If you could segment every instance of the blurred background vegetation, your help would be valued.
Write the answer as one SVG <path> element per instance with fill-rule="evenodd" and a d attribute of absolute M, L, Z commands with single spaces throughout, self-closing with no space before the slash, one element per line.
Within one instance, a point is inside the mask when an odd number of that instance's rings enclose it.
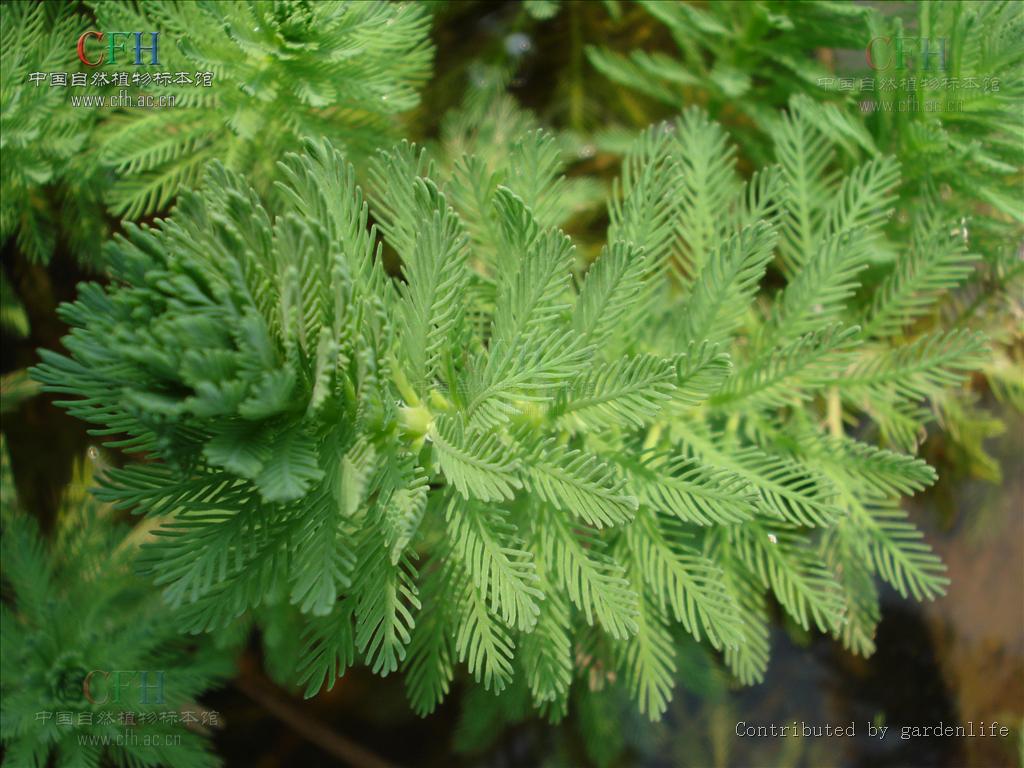
<path fill-rule="evenodd" d="M 939 484 L 915 499 L 909 511 L 949 568 L 952 583 L 946 598 L 921 606 L 885 593 L 875 655 L 866 660 L 849 655 L 828 638 L 806 634 L 776 613 L 772 661 L 764 684 L 741 690 L 696 651 L 681 664 L 681 689 L 663 722 L 651 725 L 611 691 L 578 700 L 563 723 L 552 727 L 532 714 L 525 698 L 456 691 L 432 717 L 419 720 L 407 707 L 400 679 L 353 668 L 329 691 L 307 702 L 273 683 L 256 637 L 249 640 L 235 679 L 202 701 L 223 716 L 213 740 L 226 765 L 605 766 L 1003 766 L 1017 764 L 1024 749 L 1024 399 L 1022 393 L 1022 156 L 1024 152 L 1024 36 L 1020 3 L 619 2 L 615 0 L 498 2 L 455 0 L 422 4 L 432 17 L 433 72 L 407 110 L 387 116 L 388 131 L 433 146 L 442 162 L 472 148 L 499 164 L 510 135 L 538 125 L 556 130 L 567 162 L 566 229 L 583 245 L 581 259 L 594 257 L 608 221 L 601 202 L 627 140 L 642 126 L 677 115 L 688 104 L 703 105 L 739 142 L 744 173 L 772 160 L 772 136 L 779 109 L 798 103 L 845 149 L 835 162 L 846 169 L 879 152 L 898 156 L 904 176 L 888 248 L 904 239 L 921 209 L 939 209 L 959 220 L 984 263 L 948 303 L 945 321 L 976 323 L 998 342 L 991 363 L 957 402 L 935 404 L 942 429 L 929 433 L 921 455 L 939 471 Z M 124 201 L 104 199 L 116 171 L 97 160 L 103 138 L 90 117 L 59 104 L 24 103 L 8 56 L 10 11 L 5 10 L 3 103 L 4 223 L 3 268 L 3 428 L 19 498 L 47 532 L 53 530 L 61 498 L 81 457 L 98 464 L 123 462 L 22 376 L 41 348 L 58 349 L 65 327 L 54 311 L 84 279 L 104 279 L 98 243 L 117 228 Z M 945 37 L 955 75 L 998 78 L 999 88 L 966 92 L 964 105 L 931 112 L 863 112 L 864 94 L 841 86 L 841 79 L 875 78 L 863 53 L 871 38 L 902 35 Z M 870 739 L 861 733 L 869 722 L 894 726 L 996 720 L 1014 729 L 1007 739 Z M 745 739 L 735 737 L 735 725 L 795 722 L 857 723 L 857 739 Z M 71 29 L 104 9 L 72 8 L 82 16 L 72 21 L 56 3 L 46 9 L 47 43 L 60 53 L 32 68 L 71 71 Z M 18 151 L 40 154 L 47 163 L 32 176 L 11 177 Z M 136 211 L 144 222 L 170 210 L 172 194 Z M 253 138 L 262 166 L 274 151 Z"/>

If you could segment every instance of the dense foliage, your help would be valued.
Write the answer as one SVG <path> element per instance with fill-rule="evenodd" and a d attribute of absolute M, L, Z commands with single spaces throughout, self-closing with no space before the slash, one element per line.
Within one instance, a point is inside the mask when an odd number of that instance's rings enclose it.
<path fill-rule="evenodd" d="M 638 5 L 666 28 L 674 52 L 636 48 L 624 53 L 597 42 L 587 47 L 586 55 L 596 70 L 613 81 L 672 108 L 697 93 L 713 114 L 739 113 L 737 132 L 744 140 L 745 149 L 761 162 L 767 160 L 764 137 L 773 133 L 779 124 L 779 109 L 785 107 L 793 95 L 825 97 L 817 82 L 831 73 L 825 63 L 803 53 L 812 49 L 844 49 L 863 46 L 863 30 L 872 11 L 867 5 L 832 1 L 796 2 L 728 2 L 701 4 L 639 0 Z M 823 125 L 838 112 L 822 108 L 809 111 L 809 117 Z M 841 136 L 844 132 L 843 120 L 834 120 L 831 127 Z"/>
<path fill-rule="evenodd" d="M 608 764 L 618 748 L 594 737 L 622 717 L 662 719 L 679 683 L 752 684 L 765 679 L 773 622 L 800 636 L 818 630 L 861 657 L 875 653 L 883 581 L 904 599 L 934 600 L 949 584 L 945 568 L 904 511 L 904 500 L 953 470 L 998 480 L 984 441 L 1003 427 L 983 406 L 996 398 L 1024 412 L 1021 179 L 1024 18 L 1012 3 L 920 2 L 915 16 L 838 2 L 447 3 L 90 0 L 82 6 L 18 2 L 2 4 L 0 234 L 5 250 L 0 315 L 5 335 L 57 347 L 29 326 L 19 293 L 51 300 L 45 264 L 66 250 L 93 271 L 58 310 L 64 349 L 41 349 L 30 380 L 23 353 L 2 377 L 0 408 L 7 417 L 42 387 L 105 444 L 114 460 L 92 480 L 78 470 L 50 535 L 18 503 L 3 465 L 3 748 L 14 763 L 210 765 L 217 761 L 202 735 L 157 720 L 153 733 L 185 736 L 173 750 L 103 749 L 35 712 L 65 709 L 90 718 L 89 736 L 107 734 L 96 718 L 112 707 L 67 697 L 88 669 L 165 669 L 168 708 L 183 710 L 231 670 L 255 627 L 263 645 L 262 667 L 276 682 L 315 697 L 356 664 L 382 676 L 400 673 L 413 711 L 427 716 L 456 690 L 466 712 L 457 739 L 469 744 L 504 722 L 537 714 L 582 725 L 594 762 Z M 176 99 L 171 108 L 72 109 L 67 91 L 31 74 L 78 70 L 69 41 L 91 28 L 160 30 L 160 71 L 187 75 L 186 82 L 132 87 Z M 866 41 L 907 34 L 945 36 L 955 77 L 1003 76 L 1002 84 L 936 110 L 897 110 L 906 93 L 839 88 L 837 74 L 861 68 Z M 539 71 L 531 53 L 555 40 Z M 474 16 L 474 40 L 454 40 Z M 99 76 L 91 93 L 115 90 Z"/>
<path fill-rule="evenodd" d="M 15 1 L 4 5 L 0 17 L 0 48 L 3 52 L 3 66 L 0 70 L 0 147 L 5 155 L 0 176 L 0 244 L 15 235 L 20 249 L 29 259 L 48 262 L 60 238 L 65 238 L 76 255 L 85 261 L 95 261 L 106 226 L 98 196 L 98 166 L 88 140 L 98 114 L 92 110 L 68 108 L 66 89 L 50 86 L 49 72 L 68 72 L 69 42 L 78 34 L 85 22 L 69 5 Z M 5 284 L 2 300 L 5 316 L 15 304 Z M 41 73 L 47 77 L 39 82 L 30 81 L 31 75 Z"/>
<path fill-rule="evenodd" d="M 381 675 L 404 667 L 414 708 L 428 713 L 446 693 L 458 660 L 486 687 L 499 691 L 521 673 L 538 707 L 562 714 L 573 677 L 618 668 L 643 711 L 659 717 L 674 685 L 672 621 L 721 650 L 740 680 L 759 680 L 767 660 L 764 593 L 771 592 L 800 625 L 832 632 L 855 651 L 870 653 L 878 612 L 873 573 L 919 599 L 942 594 L 943 569 L 899 510 L 898 497 L 929 485 L 935 476 L 923 462 L 846 435 L 845 417 L 862 412 L 878 426 L 858 433 L 913 451 L 928 414 L 920 405 L 979 365 L 985 342 L 970 331 L 939 332 L 886 344 L 969 272 L 972 256 L 938 222 L 862 306 L 851 301 L 899 179 L 891 159 L 872 160 L 841 180 L 828 175 L 828 141 L 798 112 L 785 117 L 777 151 L 787 162 L 741 183 L 725 133 L 695 109 L 670 126 L 652 128 L 637 140 L 610 206 L 609 244 L 597 261 L 575 278 L 571 241 L 551 224 L 559 201 L 558 155 L 549 136 L 528 132 L 514 145 L 508 177 L 496 177 L 471 155 L 440 180 L 426 154 L 405 143 L 376 159 L 374 216 L 401 261 L 401 280 L 388 277 L 353 170 L 325 143 L 285 162 L 284 208 L 273 218 L 240 178 L 215 165 L 201 193 L 186 193 L 171 219 L 129 231 L 110 248 L 114 286 L 82 285 L 78 301 L 60 310 L 73 329 L 66 358 L 46 352 L 36 375 L 75 413 L 155 461 L 110 472 L 102 497 L 165 520 L 165 535 L 143 549 L 143 561 L 192 631 L 216 629 L 277 593 L 308 614 L 309 643 L 296 672 L 311 694 L 359 657 Z M 758 287 L 776 254 L 788 277 L 785 290 L 758 307 Z"/>
<path fill-rule="evenodd" d="M 685 100 L 702 103 L 727 125 L 754 163 L 783 162 L 775 138 L 783 129 L 778 106 L 796 110 L 837 145 L 836 165 L 846 168 L 889 153 L 900 160 L 901 174 L 894 214 L 886 227 L 887 241 L 877 242 L 873 268 L 861 277 L 872 288 L 899 261 L 898 250 L 927 248 L 919 238 L 941 221 L 959 232 L 979 259 L 963 287 L 920 318 L 918 328 L 978 327 L 987 330 L 993 343 L 982 369 L 993 392 L 1019 412 L 1024 410 L 1024 366 L 1019 331 L 994 318 L 1020 315 L 1019 297 L 1024 291 L 1024 262 L 1020 258 L 1024 216 L 1020 196 L 1024 143 L 1020 116 L 1024 111 L 1024 83 L 1018 75 L 1024 62 L 1024 20 L 1017 3 L 950 0 L 896 5 L 882 11 L 869 5 L 823 1 L 690 4 L 679 2 L 640 2 L 628 8 L 655 21 L 670 43 L 653 34 L 633 49 L 619 43 L 591 43 L 586 52 L 595 69 L 622 89 L 602 103 L 624 102 L 613 114 L 636 120 L 627 93 L 639 93 L 666 108 Z M 997 480 L 1000 470 L 984 449 L 984 441 L 999 432 L 999 426 L 970 393 L 935 404 L 943 425 L 970 472 Z M 605 144 L 618 145 L 616 132 L 606 132 Z M 627 29 L 632 19 L 613 22 L 612 29 Z M 868 48 L 876 58 L 870 66 Z"/>
<path fill-rule="evenodd" d="M 111 509 L 96 502 L 88 493 L 89 473 L 81 468 L 66 492 L 51 543 L 43 540 L 34 519 L 18 507 L 4 445 L 2 454 L 1 548 L 4 601 L 0 609 L 3 649 L 0 706 L 5 765 L 18 766 L 73 765 L 164 765 L 176 768 L 197 768 L 219 764 L 207 739 L 187 722 L 209 724 L 194 699 L 231 672 L 230 658 L 180 635 L 173 616 L 154 599 L 147 584 L 131 572 L 137 531 L 116 522 Z M 126 726 L 138 726 L 134 740 L 126 738 Z"/>
<path fill-rule="evenodd" d="M 246 171 L 262 193 L 271 191 L 275 161 L 283 152 L 297 148 L 304 137 L 325 136 L 357 156 L 372 150 L 397 129 L 393 116 L 418 104 L 418 89 L 430 75 L 433 50 L 428 37 L 431 16 L 425 5 L 405 3 L 295 0 L 271 3 L 240 0 L 170 4 L 138 4 L 116 0 L 99 0 L 92 4 L 101 28 L 160 29 L 166 40 L 180 40 L 177 50 L 164 43 L 162 70 L 188 73 L 191 83 L 159 87 L 159 94 L 176 96 L 176 107 L 162 110 L 127 110 L 101 131 L 102 160 L 116 170 L 120 181 L 109 190 L 109 202 L 115 213 L 131 218 L 165 208 L 181 188 L 196 184 L 207 162 L 217 158 L 229 168 Z M 199 72 L 212 73 L 216 87 L 196 87 Z"/>

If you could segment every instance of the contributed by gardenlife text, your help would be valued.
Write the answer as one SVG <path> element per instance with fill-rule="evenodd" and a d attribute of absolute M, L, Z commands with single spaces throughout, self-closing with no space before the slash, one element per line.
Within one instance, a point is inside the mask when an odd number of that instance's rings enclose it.
<path fill-rule="evenodd" d="M 942 737 L 947 738 L 1004 738 L 1010 735 L 1009 728 L 995 721 L 971 721 L 954 725 L 941 722 L 924 725 L 885 725 L 868 721 L 864 730 L 858 730 L 858 724 L 852 721 L 847 724 L 825 724 L 794 721 L 784 724 L 768 724 L 737 721 L 735 728 L 735 736 L 743 738 L 788 738 L 799 737 L 816 738 L 820 737 L 837 738 L 848 738 L 860 735 L 880 739 L 897 737 L 902 740 Z"/>

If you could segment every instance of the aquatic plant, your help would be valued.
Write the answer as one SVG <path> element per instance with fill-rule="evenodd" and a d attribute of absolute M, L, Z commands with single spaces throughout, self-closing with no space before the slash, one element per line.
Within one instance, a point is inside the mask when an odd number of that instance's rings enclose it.
<path fill-rule="evenodd" d="M 139 559 L 187 631 L 214 631 L 268 601 L 290 603 L 303 614 L 306 642 L 293 676 L 311 696 L 359 660 L 381 676 L 402 670 L 415 711 L 430 713 L 448 691 L 458 665 L 494 693 L 523 680 L 536 707 L 556 719 L 565 713 L 571 685 L 619 680 L 651 719 L 664 713 L 676 679 L 678 632 L 716 648 L 739 681 L 760 680 L 769 661 L 767 600 L 772 597 L 798 625 L 832 634 L 854 652 L 870 654 L 879 615 L 876 576 L 918 600 L 943 593 L 944 569 L 898 503 L 935 480 L 934 471 L 914 455 L 931 401 L 958 386 L 985 357 L 985 338 L 959 327 L 913 334 L 914 321 L 969 274 L 973 262 L 962 239 L 938 218 L 866 297 L 857 285 L 881 242 L 900 176 L 896 160 L 879 156 L 838 177 L 828 140 L 799 108 L 779 117 L 779 164 L 742 181 L 728 135 L 697 108 L 637 137 L 610 198 L 607 245 L 593 264 L 577 264 L 571 240 L 557 228 L 562 164 L 552 138 L 534 130 L 515 142 L 505 174 L 467 154 L 443 175 L 420 149 L 404 142 L 372 163 L 373 199 L 366 203 L 352 168 L 328 142 L 309 142 L 280 165 L 280 206 L 271 215 L 242 176 L 214 163 L 199 191 L 184 193 L 169 219 L 131 227 L 108 247 L 112 285 L 85 284 L 60 314 L 71 326 L 66 356 L 46 351 L 34 375 L 111 444 L 147 460 L 104 475 L 100 498 L 162 522 Z M 785 277 L 781 291 L 766 290 L 775 265 Z M 384 269 L 384 246 L 399 256 L 393 274 Z"/>

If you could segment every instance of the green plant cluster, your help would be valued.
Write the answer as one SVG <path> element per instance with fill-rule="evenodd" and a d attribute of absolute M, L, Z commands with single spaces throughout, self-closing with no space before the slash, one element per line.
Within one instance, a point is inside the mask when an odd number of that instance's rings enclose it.
<path fill-rule="evenodd" d="M 100 174 L 89 139 L 96 122 L 96 111 L 70 108 L 66 102 L 66 89 L 51 87 L 48 79 L 34 84 L 29 79 L 33 73 L 68 72 L 68 50 L 85 22 L 68 4 L 13 2 L 4 5 L 0 18 L 0 48 L 3 52 L 3 66 L 0 72 L 0 147 L 5 155 L 0 176 L 0 244 L 15 236 L 20 250 L 31 260 L 48 263 L 56 247 L 58 237 L 66 238 L 73 252 L 84 261 L 96 261 L 106 225 L 97 191 Z M 5 282 L 2 305 L 5 317 L 18 307 Z"/>
<path fill-rule="evenodd" d="M 131 570 L 140 531 L 117 522 L 113 511 L 89 495 L 90 472 L 81 465 L 64 496 L 54 531 L 44 540 L 34 519 L 17 505 L 6 447 L 1 444 L 0 487 L 2 494 L 0 547 L 4 601 L 0 610 L 3 653 L 0 689 L 0 734 L 7 766 L 77 765 L 165 765 L 174 768 L 201 768 L 220 764 L 206 735 L 181 723 L 185 712 L 201 723 L 196 697 L 232 673 L 231 659 L 211 646 L 182 636 L 171 613 L 152 597 L 151 588 Z M 134 729 L 135 741 L 124 737 Z"/>
<path fill-rule="evenodd" d="M 917 599 L 943 593 L 943 568 L 899 509 L 899 497 L 930 485 L 935 473 L 914 456 L 880 448 L 878 438 L 912 452 L 929 417 L 924 402 L 959 384 L 985 354 L 982 336 L 963 329 L 895 340 L 942 293 L 967 277 L 974 257 L 939 222 L 865 301 L 853 300 L 899 183 L 897 163 L 888 158 L 867 162 L 842 179 L 830 174 L 828 140 L 798 112 L 785 117 L 777 151 L 785 162 L 742 182 L 726 133 L 697 109 L 648 131 L 636 141 L 609 207 L 608 244 L 584 273 L 575 269 L 572 241 L 556 228 L 560 162 L 552 137 L 531 131 L 514 144 L 510 175 L 497 179 L 472 155 L 439 178 L 426 153 L 404 143 L 374 162 L 373 218 L 401 261 L 400 280 L 388 275 L 353 169 L 325 142 L 283 163 L 282 208 L 272 217 L 243 179 L 215 165 L 200 193 L 185 193 L 171 218 L 118 237 L 107 253 L 118 279 L 109 289 L 87 284 L 61 314 L 72 327 L 67 358 L 47 351 L 34 374 L 77 415 L 151 461 L 108 473 L 101 497 L 163 521 L 161 538 L 142 547 L 142 561 L 191 631 L 217 630 L 276 593 L 306 614 L 308 643 L 295 675 L 311 695 L 358 659 L 381 675 L 404 669 L 413 707 L 426 714 L 443 698 L 459 662 L 486 688 L 499 692 L 522 674 L 538 708 L 560 717 L 572 682 L 597 670 L 617 671 L 643 711 L 657 719 L 670 699 L 675 671 L 673 625 L 712 645 L 743 682 L 760 680 L 768 659 L 765 596 L 771 593 L 801 626 L 831 632 L 855 652 L 871 653 L 878 614 L 875 574 Z M 767 303 L 758 288 L 776 257 L 788 275 L 784 290 Z M 859 414 L 877 426 L 851 437 L 845 424 Z"/>
<path fill-rule="evenodd" d="M 748 152 L 760 163 L 768 160 L 765 137 L 773 134 L 779 123 L 779 110 L 787 106 L 793 94 L 825 99 L 817 80 L 831 74 L 826 63 L 807 53 L 812 51 L 864 47 L 863 32 L 872 11 L 867 5 L 826 0 L 806 2 L 720 2 L 704 4 L 655 0 L 639 0 L 636 4 L 663 26 L 671 42 L 664 50 L 648 50 L 641 46 L 622 52 L 596 42 L 586 48 L 587 59 L 600 74 L 674 110 L 690 97 L 703 102 L 713 115 L 729 115 Z M 838 114 L 813 112 L 814 119 L 824 114 Z"/>
<path fill-rule="evenodd" d="M 882 582 L 907 599 L 934 600 L 949 584 L 944 568 L 902 506 L 938 480 L 922 449 L 935 437 L 955 447 L 958 466 L 993 481 L 1000 475 L 983 442 L 1002 427 L 982 406 L 986 391 L 1024 411 L 1020 184 L 1022 20 L 1012 3 L 919 3 L 915 33 L 946 36 L 957 76 L 1007 72 L 1002 88 L 940 113 L 861 111 L 856 96 L 819 87 L 843 51 L 909 28 L 872 7 L 831 2 L 565 4 L 535 0 L 486 22 L 514 30 L 520 53 L 551 29 L 570 31 L 552 94 L 570 105 L 521 105 L 512 53 L 466 62 L 442 45 L 434 80 L 431 26 L 459 18 L 460 7 L 421 3 L 206 0 L 184 3 L 95 0 L 84 8 L 17 2 L 2 5 L 3 263 L 36 269 L 64 246 L 101 271 L 57 311 L 69 330 L 61 350 L 40 349 L 38 366 L 2 378 L 5 416 L 40 385 L 117 456 L 87 495 L 79 471 L 51 536 L 42 536 L 3 473 L 3 730 L 4 751 L 14 764 L 153 765 L 216 765 L 206 739 L 189 731 L 187 746 L 149 752 L 81 747 L 77 732 L 34 720 L 88 669 L 163 669 L 173 708 L 185 707 L 232 673 L 227 659 L 254 626 L 263 638 L 265 669 L 277 682 L 315 696 L 357 664 L 380 676 L 401 674 L 413 711 L 430 715 L 464 678 L 468 710 L 459 738 L 469 744 L 495 722 L 537 714 L 599 730 L 627 698 L 631 717 L 663 718 L 678 684 L 710 668 L 743 685 L 764 679 L 776 613 L 793 632 L 822 632 L 862 657 L 875 652 Z M 66 90 L 30 84 L 29 73 L 69 70 L 71 40 L 92 28 L 160 30 L 161 72 L 213 72 L 213 87 L 159 86 L 173 109 L 72 109 Z M 0 317 L 13 336 L 30 333 L 16 294 L 4 280 Z M 75 715 L 110 708 L 76 701 Z"/>
<path fill-rule="evenodd" d="M 166 209 L 180 189 L 197 184 L 206 163 L 217 158 L 230 167 L 246 171 L 264 194 L 272 189 L 275 160 L 307 137 L 326 136 L 355 157 L 366 155 L 388 137 L 398 137 L 396 116 L 418 105 L 419 90 L 431 74 L 430 11 L 426 5 L 406 3 L 290 0 L 270 3 L 235 0 L 157 4 L 99 0 L 89 5 L 94 21 L 68 4 L 15 1 L 3 5 L 4 66 L 0 91 L 3 104 L 3 203 L 0 209 L 0 240 L 17 233 L 19 248 L 32 259 L 48 262 L 58 233 L 72 240 L 71 249 L 86 262 L 98 266 L 98 247 L 107 229 L 101 201 L 117 216 L 133 219 Z M 81 71 L 74 44 L 80 34 L 94 26 L 103 29 L 160 30 L 159 71 L 187 75 L 188 84 L 134 86 L 132 91 L 174 98 L 174 106 L 161 109 L 71 107 L 68 88 L 51 85 L 49 73 Z M 111 95 L 117 91 L 108 77 L 87 93 Z M 196 85 L 199 73 L 212 73 L 212 87 Z M 47 75 L 39 84 L 28 80 L 34 72 Z M 87 72 L 93 82 L 99 70 Z"/>
<path fill-rule="evenodd" d="M 902 5 L 884 10 L 861 4 L 826 2 L 719 2 L 703 5 L 680 2 L 641 2 L 637 4 L 672 41 L 668 46 L 652 40 L 648 32 L 641 47 L 592 43 L 585 52 L 595 68 L 610 81 L 668 107 L 689 101 L 706 104 L 712 115 L 722 119 L 741 143 L 744 154 L 758 164 L 782 161 L 775 138 L 783 129 L 780 107 L 797 111 L 834 140 L 840 153 L 833 160 L 843 168 L 888 154 L 899 158 L 902 171 L 895 214 L 886 227 L 889 243 L 880 244 L 867 280 L 872 282 L 894 268 L 900 248 L 920 248 L 920 237 L 940 220 L 959 232 L 980 260 L 965 286 L 918 319 L 918 328 L 981 327 L 991 334 L 993 345 L 982 369 L 991 391 L 1019 413 L 1024 405 L 1024 374 L 1019 328 L 1004 318 L 1021 315 L 1019 297 L 1024 290 L 1024 264 L 1019 257 L 1024 231 L 1024 208 L 1020 204 L 1024 150 L 1024 83 L 1019 74 L 1024 63 L 1024 19 L 1016 3 L 945 0 Z M 971 473 L 997 480 L 1000 472 L 983 444 L 1001 428 L 971 394 L 938 402 L 941 422 Z M 879 41 L 876 69 L 867 67 L 866 50 L 871 41 Z M 896 40 L 906 47 L 903 68 L 897 67 Z M 923 39 L 933 49 L 924 63 L 919 48 Z M 619 133 L 607 132 L 604 142 L 615 147 Z M 622 92 L 627 115 L 637 111 Z M 637 23 L 632 19 L 613 23 L 612 29 Z"/>
<path fill-rule="evenodd" d="M 171 4 L 138 4 L 116 0 L 99 0 L 92 5 L 101 28 L 160 29 L 165 38 L 161 65 L 169 72 L 212 72 L 217 86 L 208 88 L 191 84 L 159 89 L 160 94 L 176 96 L 176 107 L 162 110 L 129 110 L 104 124 L 98 135 L 103 163 L 113 168 L 121 181 L 109 189 L 108 200 L 114 213 L 132 219 L 164 209 L 180 189 L 196 185 L 207 163 L 217 158 L 228 167 L 248 173 L 254 185 L 265 195 L 272 190 L 276 158 L 298 147 L 303 138 L 325 136 L 354 156 L 365 155 L 397 132 L 394 116 L 418 105 L 418 91 L 431 74 L 430 14 L 425 5 L 408 3 L 291 0 L 271 3 L 241 0 Z M 167 43 L 180 40 L 176 50 Z"/>

